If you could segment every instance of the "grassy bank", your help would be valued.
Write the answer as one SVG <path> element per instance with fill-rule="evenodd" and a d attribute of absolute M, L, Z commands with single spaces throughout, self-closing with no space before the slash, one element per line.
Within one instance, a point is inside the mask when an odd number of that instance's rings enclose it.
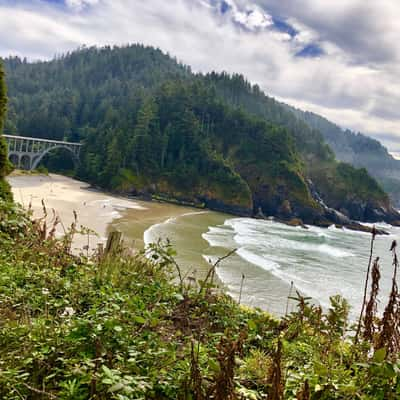
<path fill-rule="evenodd" d="M 398 399 L 400 395 L 400 365 L 397 359 L 398 331 L 389 329 L 390 322 L 398 329 L 398 301 L 396 297 L 385 311 L 390 314 L 380 320 L 369 307 L 357 339 L 347 320 L 348 304 L 339 297 L 333 298 L 331 307 L 325 315 L 320 308 L 307 304 L 307 299 L 298 297 L 299 310 L 279 321 L 264 312 L 240 306 L 228 297 L 214 292 L 212 286 L 213 268 L 205 281 L 197 282 L 192 279 L 179 280 L 180 270 L 173 260 L 174 250 L 166 243 L 152 246 L 150 259 L 142 254 L 131 255 L 119 247 L 107 254 L 101 252 L 89 258 L 84 248 L 79 256 L 71 254 L 71 242 L 77 228 L 73 223 L 64 239 L 55 239 L 53 226 L 46 227 L 42 219 L 34 221 L 15 205 L 0 201 L 0 399 L 218 399 Z M 178 277 L 178 285 L 171 284 L 171 275 Z"/>

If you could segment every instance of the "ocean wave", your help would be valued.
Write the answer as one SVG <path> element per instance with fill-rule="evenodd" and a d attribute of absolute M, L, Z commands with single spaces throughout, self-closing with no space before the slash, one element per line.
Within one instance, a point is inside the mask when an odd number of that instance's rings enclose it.
<path fill-rule="evenodd" d="M 162 239 L 161 235 L 158 231 L 157 233 L 157 228 L 167 223 L 171 222 L 172 218 L 169 218 L 165 221 L 151 226 L 146 230 L 144 231 L 143 235 L 143 239 L 145 247 L 146 247 L 155 242 L 159 239 L 161 238 Z"/>
<path fill-rule="evenodd" d="M 283 269 L 279 263 L 273 260 L 266 255 L 259 255 L 242 248 L 236 252 L 238 256 L 247 262 L 273 275 L 280 280 L 286 283 L 289 288 L 292 283 L 295 290 L 312 297 L 315 301 L 325 307 L 329 307 L 329 301 L 323 290 L 322 284 L 317 284 L 312 280 L 302 277 L 294 271 L 291 272 Z M 219 278 L 227 287 L 229 294 L 234 297 L 237 295 L 238 288 L 240 285 L 240 280 L 241 274 L 227 266 L 221 265 L 216 271 Z M 253 297 L 252 305 L 261 306 L 260 300 L 268 298 L 268 293 L 262 287 L 257 284 L 258 292 L 244 290 L 248 300 Z M 215 256 L 204 255 L 205 260 L 213 264 L 218 258 Z M 286 298 L 287 294 L 281 295 Z M 259 280 L 258 282 L 263 282 Z"/>
<path fill-rule="evenodd" d="M 138 204 L 129 202 L 124 202 L 126 203 L 122 203 L 112 204 L 114 208 L 123 210 L 126 209 L 145 210 L 149 209 Z"/>
<path fill-rule="evenodd" d="M 117 219 L 122 217 L 122 216 L 118 211 L 114 210 L 113 211 L 100 214 L 100 217 L 104 217 L 108 218 L 111 217 L 113 219 Z"/>
<path fill-rule="evenodd" d="M 246 287 L 242 297 L 248 299 L 254 296 L 255 305 L 264 307 L 268 300 L 281 296 L 286 299 L 292 281 L 295 289 L 304 295 L 309 296 L 324 307 L 329 307 L 329 296 L 339 294 L 348 299 L 356 311 L 361 301 L 362 291 L 360 284 L 364 278 L 369 252 L 369 240 L 358 232 L 349 231 L 335 227 L 325 228 L 311 226 L 307 230 L 289 226 L 275 222 L 245 218 L 229 218 L 221 225 L 209 226 L 207 232 L 202 233 L 202 237 L 209 243 L 210 248 L 202 251 L 204 260 L 212 264 L 226 252 L 221 249 L 238 248 L 236 256 L 223 261 L 215 271 L 229 292 L 236 298 L 239 292 L 242 272 L 246 275 Z M 148 228 L 144 236 L 147 244 L 160 236 L 159 226 L 167 223 L 176 223 L 176 217 Z M 376 243 L 377 253 L 390 263 L 390 257 L 386 257 L 388 237 L 378 237 Z M 271 287 L 271 282 L 277 282 L 277 286 Z M 383 286 L 388 287 L 387 282 L 383 282 Z M 392 227 L 389 232 L 395 232 Z"/>
<path fill-rule="evenodd" d="M 236 252 L 240 257 L 252 264 L 258 266 L 267 271 L 272 271 L 280 268 L 279 264 L 260 255 L 258 255 L 244 248 L 239 248 Z"/>
<path fill-rule="evenodd" d="M 211 247 L 216 247 L 231 248 L 235 247 L 235 243 L 233 239 L 233 230 L 223 226 L 219 226 L 215 227 L 208 227 L 208 231 L 202 234 L 202 238 L 208 242 Z"/>
<path fill-rule="evenodd" d="M 270 251 L 272 253 L 277 250 L 288 252 L 315 253 L 319 253 L 336 258 L 340 258 L 353 256 L 352 252 L 324 243 L 315 243 L 311 242 L 307 243 L 303 241 L 292 240 L 281 237 L 263 237 L 259 235 L 251 236 L 237 233 L 234 237 L 235 242 L 241 246 L 246 247 L 251 246 L 256 250 Z"/>
<path fill-rule="evenodd" d="M 210 212 L 208 211 L 193 211 L 195 212 L 190 212 L 186 213 L 176 216 L 167 218 L 165 221 L 155 224 L 151 226 L 145 231 L 143 235 L 143 240 L 146 248 L 149 244 L 150 244 L 161 238 L 162 240 L 163 238 L 158 230 L 161 226 L 164 226 L 169 224 L 174 223 L 180 218 L 199 214 L 205 214 Z"/>
<path fill-rule="evenodd" d="M 331 233 L 325 234 L 318 230 L 305 230 L 300 232 L 294 228 L 288 227 L 278 233 L 268 228 L 272 223 L 265 225 L 264 222 L 270 222 L 247 219 L 230 219 L 225 222 L 224 226 L 214 227 L 210 227 L 208 231 L 201 236 L 212 246 L 217 247 L 233 248 L 238 246 L 243 251 L 250 251 L 256 255 L 261 252 L 266 253 L 270 253 L 272 257 L 277 251 L 284 252 L 286 257 L 288 252 L 315 253 L 319 253 L 330 257 L 337 258 L 352 257 L 354 254 L 347 250 L 334 245 L 335 241 Z"/>

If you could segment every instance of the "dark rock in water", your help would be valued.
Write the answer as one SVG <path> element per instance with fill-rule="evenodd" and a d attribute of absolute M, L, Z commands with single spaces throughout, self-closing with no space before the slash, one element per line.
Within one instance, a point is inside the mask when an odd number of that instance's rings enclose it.
<path fill-rule="evenodd" d="M 309 229 L 303 222 L 300 218 L 292 218 L 288 220 L 281 219 L 273 217 L 262 218 L 255 216 L 256 219 L 263 219 L 272 221 L 294 227 L 300 226 L 301 227 L 304 229 Z"/>
<path fill-rule="evenodd" d="M 339 209 L 328 207 L 316 189 L 312 181 L 308 180 L 308 185 L 313 198 L 319 203 L 323 210 L 324 214 L 322 218 L 317 218 L 315 224 L 322 227 L 327 227 L 333 224 L 340 227 L 345 227 L 352 230 L 367 232 L 372 232 L 372 228 L 359 224 L 354 220 L 369 222 L 379 222 L 383 221 L 400 227 L 400 213 L 392 207 L 389 202 L 386 206 L 371 201 L 367 202 L 354 199 L 348 199 L 344 200 Z M 377 229 L 377 234 L 388 234 L 386 231 Z"/>
<path fill-rule="evenodd" d="M 288 221 L 283 222 L 287 225 L 292 226 L 296 226 L 294 227 L 300 226 L 305 229 L 309 229 L 308 228 L 303 222 L 300 218 L 293 218 Z"/>
<path fill-rule="evenodd" d="M 367 226 L 354 222 L 352 222 L 349 224 L 344 225 L 344 227 L 350 230 L 365 232 L 373 234 L 372 233 L 374 228 Z M 375 233 L 378 235 L 388 235 L 390 234 L 386 231 L 382 229 L 379 229 L 375 228 Z M 337 226 L 340 227 L 342 226 Z"/>
<path fill-rule="evenodd" d="M 316 220 L 314 224 L 317 226 L 325 228 L 331 227 L 329 226 L 333 225 L 332 221 L 328 220 L 324 218 L 325 219 L 320 219 Z"/>

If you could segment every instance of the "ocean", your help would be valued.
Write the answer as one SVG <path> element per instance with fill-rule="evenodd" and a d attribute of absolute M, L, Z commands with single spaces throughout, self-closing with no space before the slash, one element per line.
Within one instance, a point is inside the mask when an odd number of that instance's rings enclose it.
<path fill-rule="evenodd" d="M 188 273 L 199 277 L 203 276 L 212 263 L 233 249 L 237 249 L 235 254 L 222 262 L 217 268 L 217 274 L 221 283 L 234 299 L 238 299 L 243 275 L 244 275 L 241 302 L 247 305 L 261 308 L 277 315 L 282 315 L 293 310 L 295 306 L 294 300 L 287 303 L 287 297 L 296 295 L 296 290 L 304 296 L 311 297 L 312 301 L 327 309 L 330 304 L 329 296 L 340 295 L 347 299 L 351 306 L 351 317 L 355 319 L 361 306 L 365 277 L 369 257 L 371 234 L 333 227 L 323 228 L 311 226 L 306 229 L 299 227 L 294 227 L 268 220 L 260 220 L 248 218 L 237 218 L 213 212 L 194 212 L 173 218 L 149 228 L 144 235 L 145 242 L 149 243 L 160 238 L 169 238 L 178 252 L 177 260 Z M 384 305 L 391 286 L 392 269 L 392 259 L 389 251 L 392 241 L 400 239 L 400 229 L 380 222 L 377 227 L 385 229 L 389 232 L 390 236 L 376 236 L 374 248 L 374 256 L 380 256 L 381 272 L 381 309 Z"/>

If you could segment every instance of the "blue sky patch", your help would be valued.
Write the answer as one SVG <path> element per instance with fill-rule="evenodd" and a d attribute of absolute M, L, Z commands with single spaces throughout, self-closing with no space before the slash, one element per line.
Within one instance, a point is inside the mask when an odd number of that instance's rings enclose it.
<path fill-rule="evenodd" d="M 312 58 L 319 57 L 325 54 L 324 51 L 319 45 L 315 44 L 310 44 L 306 46 L 301 50 L 294 55 L 297 57 Z"/>
<path fill-rule="evenodd" d="M 223 0 L 220 5 L 220 12 L 223 14 L 225 14 L 231 7 L 228 3 Z"/>
<path fill-rule="evenodd" d="M 281 32 L 287 33 L 288 34 L 292 37 L 296 36 L 298 33 L 299 32 L 290 25 L 281 19 L 276 17 L 272 17 L 273 23 L 274 23 L 274 27 Z"/>

